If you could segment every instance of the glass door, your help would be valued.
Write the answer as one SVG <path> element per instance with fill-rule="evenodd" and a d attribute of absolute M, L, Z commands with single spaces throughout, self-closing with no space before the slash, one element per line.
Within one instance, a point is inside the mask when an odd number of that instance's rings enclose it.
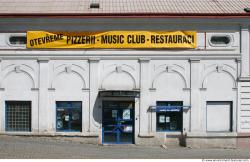
<path fill-rule="evenodd" d="M 118 101 L 107 101 L 103 102 L 103 138 L 103 143 L 112 143 L 119 144 L 134 143 L 134 103 L 132 102 Z"/>

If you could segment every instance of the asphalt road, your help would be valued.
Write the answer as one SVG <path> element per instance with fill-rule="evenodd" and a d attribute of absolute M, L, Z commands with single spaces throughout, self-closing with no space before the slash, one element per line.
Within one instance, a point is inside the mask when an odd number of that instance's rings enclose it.
<path fill-rule="evenodd" d="M 117 146 L 101 146 L 88 144 L 84 144 L 78 141 L 68 139 L 64 139 L 47 137 L 32 137 L 10 136 L 0 135 L 0 158 L 3 159 L 32 159 L 59 159 L 118 159 L 116 158 L 123 159 L 175 159 L 186 159 L 197 158 L 201 159 L 205 158 L 220 159 L 250 159 L 250 149 L 208 149 L 194 149 L 179 147 L 181 148 L 169 148 L 165 149 L 159 146 L 134 146 L 136 145 L 124 146 L 119 145 Z"/>

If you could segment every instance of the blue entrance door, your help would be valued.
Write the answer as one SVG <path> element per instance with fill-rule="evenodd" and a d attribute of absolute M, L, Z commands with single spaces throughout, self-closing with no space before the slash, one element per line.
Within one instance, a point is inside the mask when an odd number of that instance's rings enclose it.
<path fill-rule="evenodd" d="M 106 101 L 104 102 L 103 103 L 103 114 L 102 112 L 103 125 L 102 132 L 103 130 L 103 135 L 102 140 L 103 138 L 103 143 L 125 144 L 130 144 L 134 143 L 134 104 L 133 102 L 121 101 Z"/>

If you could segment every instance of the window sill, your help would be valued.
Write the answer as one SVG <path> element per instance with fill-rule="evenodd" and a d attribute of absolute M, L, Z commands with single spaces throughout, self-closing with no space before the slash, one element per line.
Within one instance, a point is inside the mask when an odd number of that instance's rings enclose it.
<path fill-rule="evenodd" d="M 155 132 L 159 134 L 162 133 L 163 133 L 167 135 L 180 135 L 183 133 L 180 131 L 157 131 Z"/>

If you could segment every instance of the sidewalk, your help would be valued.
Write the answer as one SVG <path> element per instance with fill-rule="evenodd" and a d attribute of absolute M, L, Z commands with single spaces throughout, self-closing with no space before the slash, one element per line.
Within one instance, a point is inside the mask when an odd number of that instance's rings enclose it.
<path fill-rule="evenodd" d="M 67 159 L 72 158 L 84 158 L 91 159 L 95 158 L 97 159 L 104 158 L 114 159 L 119 158 L 123 159 L 124 158 L 135 159 L 133 158 L 144 159 L 164 159 L 187 158 L 187 159 L 194 158 L 212 158 L 235 159 L 244 158 L 242 159 L 250 158 L 250 150 L 229 149 L 202 149 L 176 148 L 165 148 L 158 146 L 141 146 L 129 145 L 121 146 L 123 145 L 109 146 L 103 146 L 87 144 L 82 144 L 81 142 L 69 139 L 65 140 L 65 138 L 62 139 L 53 137 L 32 137 L 10 136 L 6 136 L 2 135 L 0 138 L 0 158 L 4 159 L 5 158 L 42 158 L 40 159 L 49 158 L 63 158 Z"/>

